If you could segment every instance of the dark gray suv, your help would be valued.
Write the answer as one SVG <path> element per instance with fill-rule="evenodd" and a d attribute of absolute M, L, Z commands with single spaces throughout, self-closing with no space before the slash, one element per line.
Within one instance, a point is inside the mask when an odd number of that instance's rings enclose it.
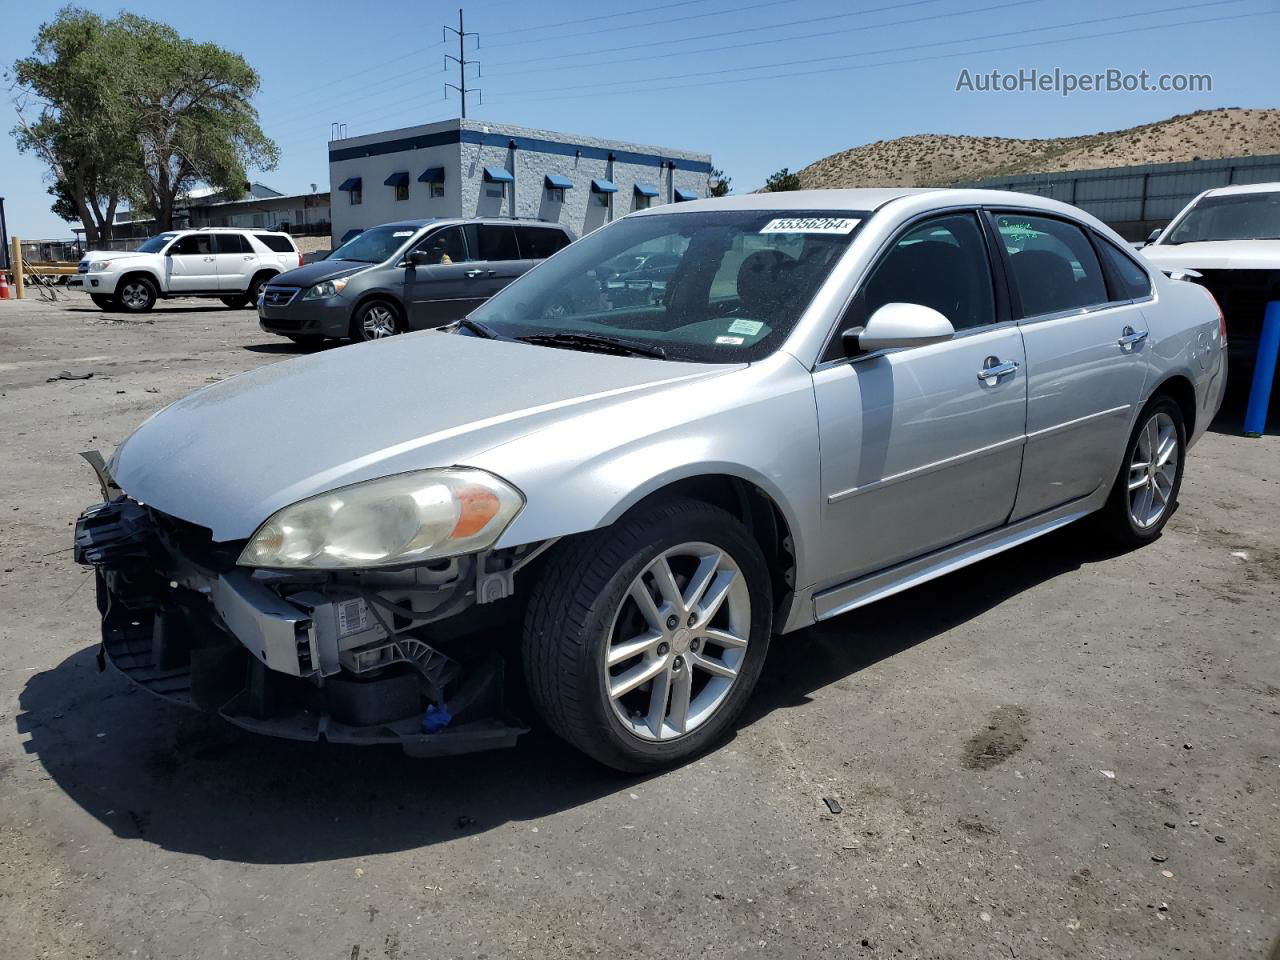
<path fill-rule="evenodd" d="M 568 245 L 575 237 L 559 224 L 517 219 L 433 219 L 396 222 L 367 229 L 334 250 L 327 258 L 278 275 L 264 287 L 257 304 L 261 329 L 306 344 L 329 338 L 377 339 L 412 330 L 436 327 L 458 320 L 538 262 Z"/>

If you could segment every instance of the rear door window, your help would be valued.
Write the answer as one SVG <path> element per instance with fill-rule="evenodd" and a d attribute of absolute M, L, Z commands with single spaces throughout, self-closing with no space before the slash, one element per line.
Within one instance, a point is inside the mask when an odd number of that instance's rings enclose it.
<path fill-rule="evenodd" d="M 477 228 L 478 238 L 478 259 L 485 261 L 506 261 L 521 259 L 514 228 L 510 226 L 487 224 L 479 224 Z"/>
<path fill-rule="evenodd" d="M 223 254 L 246 254 L 254 252 L 248 241 L 242 234 L 214 234 L 214 248 L 216 253 Z"/>
<path fill-rule="evenodd" d="M 1108 296 L 1101 265 L 1082 228 L 1064 221 L 1020 213 L 1002 213 L 995 216 L 998 232 L 1009 256 L 1010 270 L 1021 306 L 1021 316 L 1027 317 L 1079 310 L 1107 302 Z"/>
<path fill-rule="evenodd" d="M 549 228 L 521 226 L 515 228 L 521 259 L 544 259 L 568 245 L 568 238 L 561 230 Z"/>

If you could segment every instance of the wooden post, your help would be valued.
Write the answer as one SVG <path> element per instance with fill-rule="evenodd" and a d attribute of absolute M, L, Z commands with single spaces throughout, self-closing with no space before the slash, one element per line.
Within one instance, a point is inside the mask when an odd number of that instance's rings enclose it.
<path fill-rule="evenodd" d="M 11 239 L 11 268 L 14 280 L 14 299 L 24 299 L 24 285 L 23 262 L 20 238 L 14 235 Z"/>

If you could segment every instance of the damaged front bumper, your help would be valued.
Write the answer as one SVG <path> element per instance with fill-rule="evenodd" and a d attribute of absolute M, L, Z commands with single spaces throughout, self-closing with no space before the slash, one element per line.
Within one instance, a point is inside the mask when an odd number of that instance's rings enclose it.
<path fill-rule="evenodd" d="M 101 667 L 109 662 L 138 686 L 174 703 L 213 712 L 246 730 L 290 739 L 358 744 L 396 744 L 413 756 L 450 755 L 512 746 L 526 728 L 505 712 L 503 658 L 484 646 L 459 640 L 459 613 L 474 613 L 475 604 L 510 597 L 522 555 L 455 558 L 405 570 L 291 575 L 236 567 L 237 545 L 214 544 L 206 530 L 157 512 L 126 497 L 111 485 L 99 462 L 94 464 L 109 500 L 86 510 L 75 526 L 75 560 L 96 570 L 98 608 L 102 616 Z"/>

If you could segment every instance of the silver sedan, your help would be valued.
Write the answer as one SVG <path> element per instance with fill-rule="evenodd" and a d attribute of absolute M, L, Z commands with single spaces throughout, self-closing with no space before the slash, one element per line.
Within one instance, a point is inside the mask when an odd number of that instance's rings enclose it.
<path fill-rule="evenodd" d="M 677 762 L 713 745 L 733 722 L 758 680 L 771 639 L 862 606 L 1092 515 L 1100 533 L 1137 547 L 1158 537 L 1176 504 L 1187 453 L 1218 409 L 1226 373 L 1221 313 L 1204 288 L 1154 272 L 1105 224 L 1061 202 L 1005 192 L 885 189 L 762 194 L 657 207 L 625 217 L 555 254 L 453 327 L 290 360 L 213 385 L 175 403 L 142 425 L 99 470 L 104 499 L 77 524 L 77 557 L 97 567 L 106 657 L 152 692 L 266 734 L 354 743 L 396 743 L 417 756 L 509 746 L 524 729 L 504 701 L 504 673 L 523 674 L 533 706 L 554 732 L 609 766 L 639 771 Z M 618 272 L 622 263 L 661 262 L 662 270 Z"/>

